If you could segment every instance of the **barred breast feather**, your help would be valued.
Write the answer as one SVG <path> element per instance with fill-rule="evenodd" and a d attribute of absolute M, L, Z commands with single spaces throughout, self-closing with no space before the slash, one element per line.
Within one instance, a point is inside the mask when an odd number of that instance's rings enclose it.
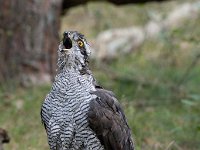
<path fill-rule="evenodd" d="M 69 72 L 66 72 L 61 74 L 57 75 L 56 79 L 52 87 L 51 92 L 47 96 L 42 106 L 41 114 L 43 122 L 47 132 L 49 145 L 51 150 L 80 150 L 85 149 L 90 150 L 103 150 L 103 147 L 93 130 L 89 127 L 87 114 L 89 107 L 90 101 L 96 98 L 96 96 L 90 92 L 95 90 L 94 86 L 88 80 L 77 74 Z"/>

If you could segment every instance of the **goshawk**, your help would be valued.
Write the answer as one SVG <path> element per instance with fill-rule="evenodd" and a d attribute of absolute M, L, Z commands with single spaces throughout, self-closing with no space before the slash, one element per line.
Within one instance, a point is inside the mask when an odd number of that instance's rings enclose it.
<path fill-rule="evenodd" d="M 134 146 L 131 137 L 131 132 L 127 123 L 127 121 L 123 111 L 119 103 L 112 92 L 104 89 L 98 85 L 93 75 L 88 66 L 90 53 L 91 53 L 91 48 L 83 35 L 75 31 L 71 31 L 63 33 L 63 39 L 58 48 L 58 68 L 56 77 L 49 94 L 47 95 L 45 100 L 42 105 L 41 114 L 42 121 L 46 130 L 48 138 L 48 142 L 51 150 L 134 150 Z"/>

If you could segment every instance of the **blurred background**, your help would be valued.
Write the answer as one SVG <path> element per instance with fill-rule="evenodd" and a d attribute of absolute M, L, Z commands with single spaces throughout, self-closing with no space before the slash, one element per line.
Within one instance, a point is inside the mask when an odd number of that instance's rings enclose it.
<path fill-rule="evenodd" d="M 64 31 L 72 30 L 76 30 L 84 34 L 86 38 L 93 48 L 92 55 L 90 62 L 90 67 L 100 84 L 105 88 L 114 91 L 125 111 L 135 142 L 137 150 L 200 150 L 200 60 L 200 0 L 194 0 L 103 0 L 45 0 L 41 1 L 35 0 L 0 0 L 0 127 L 7 131 L 11 139 L 10 143 L 4 146 L 5 150 L 40 150 L 48 149 L 46 134 L 40 120 L 40 111 L 41 105 L 46 95 L 49 91 L 56 72 L 57 48 Z"/>

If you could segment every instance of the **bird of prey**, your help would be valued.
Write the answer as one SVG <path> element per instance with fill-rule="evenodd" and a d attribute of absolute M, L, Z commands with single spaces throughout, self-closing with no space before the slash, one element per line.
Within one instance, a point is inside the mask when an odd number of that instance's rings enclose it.
<path fill-rule="evenodd" d="M 113 92 L 106 90 L 97 84 L 96 80 L 93 75 L 88 66 L 89 62 L 89 57 L 91 53 L 91 48 L 84 36 L 76 31 L 63 32 L 63 39 L 60 44 L 58 50 L 58 68 L 56 77 L 50 92 L 46 97 L 42 105 L 41 114 L 42 121 L 46 130 L 49 145 L 51 150 L 134 150 L 134 145 L 131 136 L 131 132 L 127 123 L 127 121 L 123 111 Z"/>

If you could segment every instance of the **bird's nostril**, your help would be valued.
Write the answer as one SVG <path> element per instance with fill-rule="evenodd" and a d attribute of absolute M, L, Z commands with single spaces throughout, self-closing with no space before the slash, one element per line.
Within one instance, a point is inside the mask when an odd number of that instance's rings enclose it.
<path fill-rule="evenodd" d="M 70 38 L 66 36 L 64 36 L 63 40 L 63 44 L 66 49 L 68 49 L 72 48 L 72 42 Z"/>

